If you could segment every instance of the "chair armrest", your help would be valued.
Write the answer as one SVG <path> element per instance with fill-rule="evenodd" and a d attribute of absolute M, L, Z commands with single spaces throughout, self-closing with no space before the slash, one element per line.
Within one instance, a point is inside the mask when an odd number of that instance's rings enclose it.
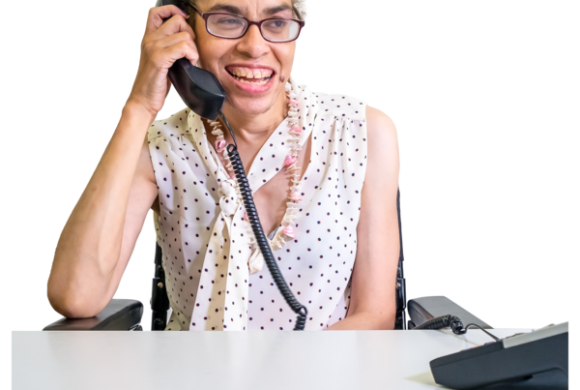
<path fill-rule="evenodd" d="M 449 299 L 443 296 L 430 296 L 409 300 L 407 305 L 410 318 L 408 328 L 411 329 L 427 321 L 440 316 L 449 315 L 453 315 L 459 318 L 465 326 L 471 323 L 475 323 L 485 329 L 493 329 L 490 325 L 486 323 Z"/>
<path fill-rule="evenodd" d="M 45 327 L 43 331 L 59 331 L 82 330 L 142 330 L 139 324 L 141 320 L 143 312 L 143 306 L 141 302 L 136 300 L 118 299 L 112 299 L 100 313 L 93 317 L 76 319 L 63 318 Z"/>

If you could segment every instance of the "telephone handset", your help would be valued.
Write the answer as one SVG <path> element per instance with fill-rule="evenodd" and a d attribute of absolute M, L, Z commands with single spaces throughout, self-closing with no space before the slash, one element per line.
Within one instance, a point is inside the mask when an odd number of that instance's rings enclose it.
<path fill-rule="evenodd" d="M 294 330 L 304 330 L 308 309 L 297 301 L 284 279 L 273 255 L 266 236 L 263 231 L 253 199 L 251 190 L 238 152 L 234 134 L 228 121 L 221 111 L 226 99 L 226 92 L 212 73 L 192 65 L 190 61 L 185 58 L 181 58 L 174 62 L 168 73 L 171 82 L 185 103 L 193 112 L 209 120 L 216 120 L 219 116 L 223 121 L 231 135 L 234 143 L 227 146 L 226 150 L 235 174 L 248 218 L 258 245 L 274 281 L 288 305 L 298 316 Z M 172 4 L 179 6 L 175 0 L 158 0 L 156 6 Z"/>

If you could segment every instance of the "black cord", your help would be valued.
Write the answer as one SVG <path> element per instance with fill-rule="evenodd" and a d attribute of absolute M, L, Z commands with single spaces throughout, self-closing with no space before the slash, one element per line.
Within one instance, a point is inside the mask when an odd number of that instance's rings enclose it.
<path fill-rule="evenodd" d="M 476 324 L 472 323 L 464 327 L 461 321 L 458 317 L 451 315 L 445 315 L 443 316 L 437 317 L 425 322 L 417 327 L 413 328 L 413 330 L 417 330 L 428 329 L 436 330 L 448 327 L 452 329 L 453 333 L 458 335 L 465 334 L 470 326 L 474 326 L 480 329 L 494 339 L 494 340 L 499 341 L 500 339 L 488 332 L 480 326 Z"/>
<path fill-rule="evenodd" d="M 263 231 L 253 199 L 252 194 L 246 174 L 240 157 L 237 148 L 237 143 L 232 129 L 224 114 L 220 112 L 220 116 L 232 137 L 234 143 L 227 146 L 227 153 L 238 183 L 248 218 L 258 245 L 270 272 L 277 286 L 285 300 L 290 307 L 298 316 L 294 330 L 304 330 L 307 314 L 307 309 L 297 301 L 284 279 L 273 255 L 266 236 Z M 430 320 L 412 329 L 420 330 L 423 329 L 441 329 L 446 327 L 450 327 L 454 333 L 459 335 L 465 334 L 470 326 L 478 327 L 498 342 L 499 339 L 476 324 L 468 324 L 465 328 L 458 317 L 451 315 L 445 315 Z"/>
<path fill-rule="evenodd" d="M 307 308 L 298 302 L 289 288 L 283 277 L 276 261 L 273 255 L 266 236 L 263 231 L 253 199 L 252 194 L 239 153 L 238 153 L 236 140 L 230 125 L 222 112 L 220 115 L 231 135 L 234 143 L 227 146 L 226 150 L 231 164 L 235 174 L 248 218 L 258 245 L 272 277 L 285 300 L 290 307 L 298 316 L 294 330 L 304 330 L 307 316 Z"/>

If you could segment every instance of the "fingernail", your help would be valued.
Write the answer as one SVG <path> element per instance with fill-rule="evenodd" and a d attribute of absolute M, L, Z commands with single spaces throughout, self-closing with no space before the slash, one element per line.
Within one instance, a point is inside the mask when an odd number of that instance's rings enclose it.
<path fill-rule="evenodd" d="M 180 9 L 180 10 L 184 16 L 184 17 L 189 18 L 187 17 L 191 16 L 184 11 Z"/>

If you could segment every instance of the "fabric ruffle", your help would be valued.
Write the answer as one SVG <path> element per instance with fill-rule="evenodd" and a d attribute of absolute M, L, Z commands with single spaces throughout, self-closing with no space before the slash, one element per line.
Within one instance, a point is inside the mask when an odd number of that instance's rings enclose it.
<path fill-rule="evenodd" d="M 291 179 L 293 184 L 290 188 L 289 202 L 286 203 L 286 212 L 282 221 L 282 228 L 278 230 L 273 239 L 266 238 L 272 252 L 276 251 L 283 248 L 287 242 L 296 239 L 296 234 L 292 227 L 297 216 L 298 210 L 297 203 L 301 201 L 299 186 L 301 168 L 297 165 L 298 159 L 298 155 L 302 147 L 300 144 L 300 128 L 297 127 L 298 123 L 297 115 L 298 115 L 296 96 L 296 91 L 294 91 L 290 82 L 287 82 L 285 88 L 287 94 L 290 100 L 287 119 L 288 133 L 291 137 L 288 141 L 290 148 L 290 152 L 284 161 L 284 166 L 295 176 Z M 234 183 L 233 187 L 241 204 L 243 198 L 233 172 L 233 168 L 225 146 L 224 138 L 220 123 L 216 121 L 209 122 L 213 128 L 212 133 L 216 138 L 216 151 L 222 154 L 224 161 L 227 161 L 226 169 L 230 172 L 230 176 Z M 244 219 L 246 224 L 246 231 L 250 241 L 252 253 L 248 261 L 248 269 L 251 275 L 261 271 L 264 266 L 264 257 L 263 257 L 246 214 Z"/>

